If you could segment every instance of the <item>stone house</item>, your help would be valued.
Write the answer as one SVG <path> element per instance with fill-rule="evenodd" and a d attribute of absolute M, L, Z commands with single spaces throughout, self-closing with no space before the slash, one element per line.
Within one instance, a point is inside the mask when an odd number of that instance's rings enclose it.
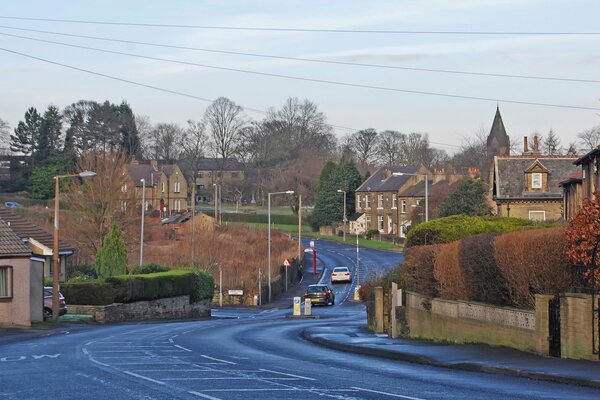
<path fill-rule="evenodd" d="M 563 190 L 563 199 L 564 219 L 569 220 L 574 216 L 575 216 L 582 206 L 584 197 L 583 194 L 583 171 L 579 171 L 579 172 L 563 181 L 559 183 Z"/>
<path fill-rule="evenodd" d="M 366 227 L 366 213 L 354 213 L 348 217 L 349 227 L 349 233 L 354 234 L 365 234 L 367 230 Z"/>
<path fill-rule="evenodd" d="M 527 139 L 525 136 L 523 153 L 519 155 L 502 155 L 494 157 L 494 170 L 492 186 L 493 194 L 497 215 L 543 221 L 548 220 L 556 220 L 564 218 L 563 189 L 559 184 L 578 173 L 574 163 L 579 157 L 574 155 L 544 155 L 540 153 L 537 137 L 534 137 L 534 144 L 533 149 L 529 151 Z"/>
<path fill-rule="evenodd" d="M 231 194 L 235 192 L 243 192 L 247 178 L 244 165 L 234 158 L 229 158 L 225 159 L 219 158 L 204 158 L 198 161 L 196 169 L 196 191 L 199 202 L 214 202 L 215 190 L 214 185 L 219 184 L 222 190 Z M 222 197 L 223 193 L 219 196 Z"/>
<path fill-rule="evenodd" d="M 597 148 L 590 151 L 576 160 L 574 164 L 580 168 L 576 174 L 561 182 L 564 194 L 565 219 L 571 219 L 580 209 L 585 199 L 594 200 L 596 191 L 600 190 L 600 145 Z"/>
<path fill-rule="evenodd" d="M 39 226 L 24 218 L 14 213 L 11 209 L 4 207 L 0 207 L 0 220 L 4 221 L 10 228 L 13 233 L 17 235 L 26 246 L 28 246 L 33 255 L 34 262 L 40 263 L 44 278 L 48 279 L 52 278 L 54 269 L 53 250 L 54 243 L 53 234 L 48 232 Z M 72 262 L 72 257 L 75 253 L 76 249 L 70 244 L 59 238 L 59 259 L 60 267 L 59 280 L 63 281 L 66 280 L 66 272 Z"/>
<path fill-rule="evenodd" d="M 42 270 L 39 262 L 34 262 L 32 258 L 32 252 L 12 230 L 6 222 L 0 220 L 0 326 L 9 326 L 30 327 L 32 322 L 39 322 L 43 320 L 43 285 Z"/>

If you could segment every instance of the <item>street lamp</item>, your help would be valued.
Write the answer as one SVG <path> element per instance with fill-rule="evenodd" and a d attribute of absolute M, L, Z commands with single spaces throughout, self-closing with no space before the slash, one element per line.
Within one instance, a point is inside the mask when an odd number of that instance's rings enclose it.
<path fill-rule="evenodd" d="M 145 183 L 145 179 L 139 179 L 142 183 L 142 195 L 141 224 L 140 245 L 140 258 L 139 262 L 140 268 L 143 264 L 143 257 L 144 235 L 144 228 L 145 206 L 145 190 L 146 188 Z"/>
<path fill-rule="evenodd" d="M 91 171 L 83 171 L 77 174 L 58 175 L 54 177 L 55 181 L 55 198 L 54 221 L 53 253 L 53 290 L 52 313 L 52 321 L 57 322 L 59 310 L 59 277 L 60 269 L 59 246 L 59 178 L 75 177 L 79 177 L 83 178 L 96 176 L 96 173 Z"/>
<path fill-rule="evenodd" d="M 271 211 L 270 213 L 271 207 L 271 195 L 284 194 L 292 194 L 295 192 L 289 189 L 288 191 L 276 192 L 268 193 L 268 300 L 270 304 L 272 296 L 271 283 Z"/>
<path fill-rule="evenodd" d="M 346 223 L 347 219 L 346 208 L 346 191 L 344 190 L 338 189 L 337 192 L 339 193 L 343 193 L 344 196 L 343 201 L 343 237 L 344 243 L 346 240 Z"/>
<path fill-rule="evenodd" d="M 424 177 L 425 183 L 425 222 L 429 221 L 428 194 L 428 178 L 427 174 L 407 173 L 399 172 L 395 172 L 391 175 L 398 176 L 419 176 Z"/>

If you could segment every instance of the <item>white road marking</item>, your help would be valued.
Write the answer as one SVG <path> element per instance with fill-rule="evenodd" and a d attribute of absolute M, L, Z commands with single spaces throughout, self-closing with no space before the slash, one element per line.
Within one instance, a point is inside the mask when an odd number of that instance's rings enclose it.
<path fill-rule="evenodd" d="M 272 373 L 296 378 L 301 379 L 316 381 L 316 379 L 303 376 L 286 373 L 271 370 L 263 369 L 259 369 L 260 371 Z M 268 379 L 270 378 L 266 378 L 264 379 Z"/>
<path fill-rule="evenodd" d="M 89 354 L 86 348 L 83 348 L 82 351 L 85 355 L 88 355 Z"/>
<path fill-rule="evenodd" d="M 261 381 L 267 380 L 271 381 L 280 380 L 298 380 L 298 378 L 267 378 L 245 377 L 186 377 L 184 378 L 163 378 L 162 381 L 177 381 L 200 380 L 256 380 L 263 380 Z M 203 372 L 215 372 L 213 371 L 200 371 Z"/>
<path fill-rule="evenodd" d="M 192 352 L 192 350 L 186 348 L 179 345 L 173 345 L 176 347 L 183 350 L 188 352 Z"/>
<path fill-rule="evenodd" d="M 208 359 L 210 359 L 216 361 L 233 365 L 236 365 L 237 363 L 229 361 L 219 359 L 215 358 L 205 355 L 201 355 L 201 357 Z"/>
<path fill-rule="evenodd" d="M 189 393 L 206 399 L 213 400 L 222 400 L 220 399 L 212 396 L 206 395 L 198 392 L 192 391 L 187 392 Z"/>
<path fill-rule="evenodd" d="M 401 398 L 411 400 L 425 400 L 422 398 L 420 398 L 402 395 L 395 394 L 386 392 L 373 390 L 362 388 L 356 387 L 352 387 L 352 389 L 356 389 L 356 390 L 368 392 L 373 393 L 380 394 L 392 397 Z"/>
<path fill-rule="evenodd" d="M 212 372 L 212 370 L 208 369 L 136 369 L 132 371 L 141 372 Z"/>
<path fill-rule="evenodd" d="M 122 371 L 126 374 L 142 379 L 155 383 L 163 385 L 165 385 L 165 383 L 161 381 L 146 377 L 142 375 L 137 374 L 129 371 Z"/>

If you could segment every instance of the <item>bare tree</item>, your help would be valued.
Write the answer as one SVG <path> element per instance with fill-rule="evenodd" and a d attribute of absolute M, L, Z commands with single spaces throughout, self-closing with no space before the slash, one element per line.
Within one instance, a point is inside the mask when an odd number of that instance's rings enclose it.
<path fill-rule="evenodd" d="M 204 116 L 209 132 L 211 149 L 214 155 L 223 159 L 232 157 L 236 152 L 241 138 L 240 132 L 245 123 L 245 120 L 242 108 L 230 100 L 224 97 L 218 97 L 207 109 Z"/>
<path fill-rule="evenodd" d="M 162 160 L 167 163 L 174 163 L 179 157 L 181 149 L 180 148 L 180 140 L 182 136 L 182 130 L 178 125 L 170 123 L 158 123 L 153 129 L 151 134 L 153 143 L 152 142 L 153 154 L 157 157 L 153 158 L 157 160 Z"/>
<path fill-rule="evenodd" d="M 551 128 L 550 130 L 542 142 L 542 153 L 550 155 L 560 155 L 562 152 L 562 147 L 560 142 L 560 138 L 557 136 Z"/>
<path fill-rule="evenodd" d="M 369 164 L 377 160 L 377 151 L 378 135 L 377 130 L 370 128 L 356 132 L 350 136 L 349 144 L 356 155 L 359 163 L 364 164 Z"/>
<path fill-rule="evenodd" d="M 7 152 L 10 144 L 10 128 L 9 124 L 5 121 L 1 119 L 0 120 L 0 149 Z"/>
<path fill-rule="evenodd" d="M 205 124 L 202 122 L 188 120 L 188 127 L 183 132 L 179 144 L 182 150 L 179 159 L 179 164 L 185 175 L 189 176 L 195 173 L 199 160 L 203 157 L 207 146 L 208 138 L 205 129 Z"/>
<path fill-rule="evenodd" d="M 387 130 L 380 133 L 377 145 L 377 151 L 380 159 L 385 165 L 394 166 L 399 164 L 400 154 L 402 144 L 406 139 L 406 135 L 400 132 L 391 130 Z"/>
<path fill-rule="evenodd" d="M 151 122 L 149 117 L 144 115 L 135 115 L 135 121 L 138 131 L 138 136 L 139 134 L 142 156 L 142 158 L 147 159 L 151 158 L 156 159 L 154 152 L 155 148 L 152 144 L 153 143 L 152 136 L 153 126 Z"/>
<path fill-rule="evenodd" d="M 570 142 L 565 152 L 566 155 L 577 155 L 578 153 L 577 146 L 575 142 Z"/>
<path fill-rule="evenodd" d="M 600 125 L 599 125 L 588 129 L 587 129 L 577 135 L 579 139 L 580 148 L 583 153 L 587 153 L 591 150 L 596 149 L 600 143 Z"/>
<path fill-rule="evenodd" d="M 476 131 L 473 136 L 464 138 L 459 150 L 453 156 L 451 162 L 452 167 L 458 172 L 462 172 L 471 167 L 475 167 L 479 169 L 484 177 L 487 177 L 489 172 L 489 161 L 487 150 L 487 135 L 483 127 L 482 127 Z"/>

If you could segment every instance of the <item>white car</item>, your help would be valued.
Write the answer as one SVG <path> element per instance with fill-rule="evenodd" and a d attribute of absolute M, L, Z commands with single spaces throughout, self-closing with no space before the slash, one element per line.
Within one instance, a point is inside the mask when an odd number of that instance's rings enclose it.
<path fill-rule="evenodd" d="M 352 279 L 351 274 L 348 268 L 346 267 L 335 267 L 332 272 L 331 277 L 331 282 L 332 284 L 338 282 L 352 282 Z"/>

